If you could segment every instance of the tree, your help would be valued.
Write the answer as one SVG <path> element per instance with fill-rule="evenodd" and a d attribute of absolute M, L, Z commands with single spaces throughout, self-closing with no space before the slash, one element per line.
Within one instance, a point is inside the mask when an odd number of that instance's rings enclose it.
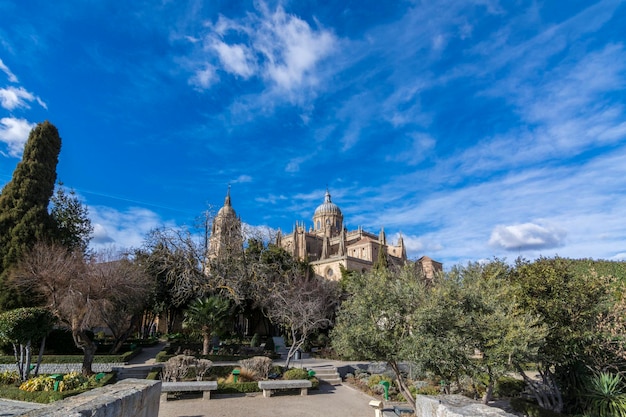
<path fill-rule="evenodd" d="M 40 363 L 43 355 L 45 344 L 45 339 L 47 335 L 52 329 L 54 322 L 54 317 L 48 310 L 40 308 L 21 308 L 9 311 L 0 314 L 0 340 L 4 342 L 10 342 L 13 346 L 15 359 L 20 378 L 23 382 L 29 378 L 31 367 L 32 347 L 33 343 L 41 342 L 40 347 L 38 360 L 34 370 L 35 377 L 37 375 Z"/>
<path fill-rule="evenodd" d="M 336 318 L 335 325 L 331 332 L 332 345 L 340 355 L 353 360 L 362 360 L 385 361 L 395 373 L 396 385 L 408 403 L 414 403 L 414 398 L 399 368 L 399 362 L 405 360 L 413 349 L 412 345 L 413 341 L 412 334 L 415 324 L 412 318 L 416 310 L 423 306 L 426 300 L 427 290 L 424 277 L 413 263 L 398 270 L 374 270 L 361 274 L 346 274 L 347 282 L 343 283 L 349 296 L 342 304 Z"/>
<path fill-rule="evenodd" d="M 22 160 L 17 166 L 10 182 L 6 184 L 0 196 L 0 310 L 5 310 L 21 304 L 28 303 L 28 300 L 21 299 L 12 287 L 6 285 L 10 271 L 18 263 L 24 253 L 38 241 L 48 241 L 54 236 L 54 224 L 48 212 L 48 205 L 53 192 L 56 179 L 56 168 L 61 147 L 61 141 L 57 129 L 47 121 L 37 125 L 30 133 L 24 149 Z"/>
<path fill-rule="evenodd" d="M 184 324 L 196 332 L 200 334 L 203 339 L 203 355 L 208 355 L 210 350 L 211 336 L 225 327 L 226 321 L 230 311 L 230 301 L 223 297 L 214 295 L 209 297 L 199 298 L 190 304 L 185 313 Z"/>
<path fill-rule="evenodd" d="M 438 309 L 455 309 L 459 312 L 445 317 L 446 323 L 434 323 L 434 329 L 449 326 L 450 334 L 456 334 L 456 339 L 448 342 L 446 351 L 457 350 L 461 356 L 462 366 L 470 376 L 486 377 L 486 391 L 482 401 L 486 404 L 491 400 L 495 382 L 497 378 L 515 370 L 512 365 L 532 362 L 543 343 L 548 330 L 539 316 L 523 311 L 512 295 L 508 279 L 512 268 L 503 261 L 497 259 L 484 263 L 469 263 L 466 267 L 455 266 L 433 290 L 428 300 Z M 471 358 L 479 351 L 479 359 Z"/>
<path fill-rule="evenodd" d="M 154 285 L 153 278 L 147 274 L 140 264 L 126 257 L 119 258 L 115 257 L 109 259 L 102 257 L 96 261 L 88 264 L 89 278 L 95 282 L 105 283 L 106 287 L 112 290 L 98 304 L 100 318 L 112 333 L 114 341 L 110 354 L 118 353 L 123 344 L 133 333 L 139 327 L 148 295 Z M 118 291 L 121 287 L 124 291 Z"/>
<path fill-rule="evenodd" d="M 103 266 L 94 260 L 86 261 L 82 253 L 69 251 L 61 245 L 38 243 L 25 255 L 11 277 L 19 287 L 38 292 L 45 301 L 47 306 L 59 320 L 71 330 L 75 345 L 83 351 L 82 374 L 87 375 L 92 374 L 92 365 L 97 346 L 90 336 L 90 331 L 93 327 L 101 324 L 104 319 L 103 311 L 122 309 L 127 304 L 141 305 L 147 286 L 141 275 L 121 274 L 112 266 Z"/>
<path fill-rule="evenodd" d="M 553 411 L 562 412 L 566 404 L 576 402 L 581 377 L 599 364 L 599 359 L 606 364 L 608 341 L 621 343 L 609 333 L 605 332 L 602 326 L 603 320 L 608 317 L 616 302 L 614 294 L 614 277 L 598 274 L 592 267 L 580 268 L 580 262 L 557 257 L 548 259 L 542 257 L 532 262 L 521 259 L 516 260 L 515 269 L 510 278 L 513 294 L 526 312 L 541 316 L 548 329 L 544 344 L 538 351 L 536 362 L 540 377 L 539 381 L 529 378 L 519 363 L 516 368 L 532 390 L 539 405 Z"/>
<path fill-rule="evenodd" d="M 258 300 L 266 315 L 272 323 L 283 326 L 289 331 L 292 343 L 288 352 L 285 367 L 289 367 L 290 362 L 294 355 L 302 346 L 310 335 L 316 331 L 328 327 L 331 323 L 331 319 L 337 307 L 339 296 L 337 283 L 313 276 L 309 278 L 303 275 L 296 275 L 287 280 L 280 280 L 274 283 L 263 299 Z"/>
<path fill-rule="evenodd" d="M 66 247 L 71 251 L 77 250 L 86 253 L 93 229 L 91 222 L 88 216 L 88 210 L 79 200 L 74 190 L 66 192 L 63 186 L 63 183 L 59 182 L 55 193 L 52 197 L 50 214 L 56 226 L 56 232 L 55 241 Z"/>

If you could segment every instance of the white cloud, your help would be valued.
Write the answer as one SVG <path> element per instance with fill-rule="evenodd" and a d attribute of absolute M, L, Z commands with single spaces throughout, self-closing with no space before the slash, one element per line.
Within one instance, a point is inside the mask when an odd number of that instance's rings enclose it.
<path fill-rule="evenodd" d="M 248 175 L 242 174 L 234 180 L 232 182 L 233 184 L 240 183 L 248 183 L 253 181 L 252 177 Z"/>
<path fill-rule="evenodd" d="M 318 81 L 315 71 L 317 65 L 334 51 L 337 41 L 336 37 L 329 31 L 322 28 L 313 28 L 305 21 L 296 16 L 286 13 L 280 5 L 273 11 L 262 1 L 256 4 L 257 13 L 250 13 L 240 20 L 236 20 L 220 16 L 216 23 L 208 26 L 211 31 L 204 38 L 202 54 L 198 59 L 203 66 L 212 65 L 229 73 L 248 79 L 254 77 L 268 81 L 265 92 L 273 92 L 272 99 L 278 95 L 287 93 L 286 98 L 291 101 L 302 98 L 291 93 L 316 85 Z M 198 83 L 199 75 L 196 71 L 193 82 L 205 88 L 211 87 L 212 83 Z"/>
<path fill-rule="evenodd" d="M 0 89 L 0 105 L 4 108 L 8 110 L 13 110 L 18 107 L 25 108 L 30 108 L 28 102 L 32 102 L 35 98 L 33 94 L 27 91 L 22 87 L 17 87 L 9 86 L 8 88 L 4 88 Z"/>
<path fill-rule="evenodd" d="M 18 79 L 3 62 L 0 58 L 0 71 L 4 72 L 7 75 L 9 83 L 10 82 L 17 83 L 18 81 Z"/>
<path fill-rule="evenodd" d="M 256 68 L 253 55 L 249 48 L 242 44 L 229 45 L 221 41 L 215 41 L 212 46 L 217 53 L 220 61 L 227 72 L 238 75 L 246 79 L 254 75 Z"/>
<path fill-rule="evenodd" d="M 35 126 L 37 124 L 31 123 L 24 119 L 6 117 L 1 119 L 0 120 L 0 142 L 6 143 L 8 147 L 8 156 L 15 157 L 19 157 L 21 154 L 30 132 Z"/>
<path fill-rule="evenodd" d="M 544 226 L 533 223 L 526 223 L 522 224 L 512 225 L 507 226 L 501 225 L 496 226 L 491 235 L 488 243 L 492 246 L 510 251 L 552 249 L 563 245 L 566 234 L 564 230 L 550 226 Z"/>
<path fill-rule="evenodd" d="M 141 246 L 147 234 L 153 229 L 166 225 L 156 213 L 147 209 L 141 208 L 130 208 L 124 212 L 119 211 L 109 207 L 99 206 L 88 206 L 91 221 L 94 228 L 94 235 L 90 244 L 91 249 L 100 250 L 114 247 L 121 250 L 124 249 L 137 248 Z"/>
<path fill-rule="evenodd" d="M 316 84 L 317 80 L 313 72 L 317 62 L 331 53 L 335 47 L 337 40 L 331 32 L 324 30 L 315 31 L 303 20 L 284 12 L 279 6 L 273 14 L 267 13 L 263 16 L 265 20 L 255 40 L 255 47 L 266 56 L 267 61 L 265 62 L 266 76 L 275 82 L 278 87 L 285 90 L 291 90 L 305 84 Z"/>
<path fill-rule="evenodd" d="M 194 76 L 189 80 L 189 84 L 200 88 L 201 89 L 207 89 L 218 81 L 218 77 L 215 71 L 215 67 L 211 65 L 205 65 L 200 69 L 196 70 Z"/>

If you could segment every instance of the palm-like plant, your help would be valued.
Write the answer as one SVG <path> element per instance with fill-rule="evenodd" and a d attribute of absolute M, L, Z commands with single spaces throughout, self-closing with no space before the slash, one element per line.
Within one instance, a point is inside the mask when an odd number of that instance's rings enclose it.
<path fill-rule="evenodd" d="M 212 332 L 223 329 L 226 323 L 230 308 L 230 300 L 216 295 L 197 299 L 191 303 L 185 313 L 184 324 L 194 332 L 199 333 L 203 339 L 203 355 L 208 355 L 210 346 Z"/>
<path fill-rule="evenodd" d="M 626 417 L 626 387 L 620 374 L 613 374 L 605 372 L 601 372 L 590 379 L 587 385 L 588 392 L 586 393 L 587 401 L 587 415 L 602 417 Z"/>

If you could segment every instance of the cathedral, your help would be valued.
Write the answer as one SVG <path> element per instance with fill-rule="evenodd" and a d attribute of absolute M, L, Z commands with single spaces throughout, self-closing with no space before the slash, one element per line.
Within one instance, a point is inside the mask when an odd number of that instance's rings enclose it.
<path fill-rule="evenodd" d="M 343 224 L 343 215 L 339 207 L 332 202 L 330 193 L 327 189 L 324 202 L 316 208 L 313 217 L 313 223 L 307 232 L 304 223 L 296 223 L 291 233 L 283 235 L 279 232 L 276 243 L 296 258 L 308 261 L 316 274 L 331 280 L 337 280 L 341 278 L 341 269 L 363 272 L 370 270 L 381 256 L 385 255 L 388 265 L 403 266 L 407 261 L 406 249 L 401 235 L 395 245 L 388 242 L 383 227 L 377 235 L 364 230 L 360 226 L 357 230 L 348 231 Z M 442 271 L 442 264 L 427 257 L 422 257 L 417 261 L 427 277 L 432 279 L 436 272 Z"/>
<path fill-rule="evenodd" d="M 401 235 L 395 245 L 388 242 L 383 227 L 377 235 L 359 228 L 349 231 L 344 227 L 343 215 L 339 207 L 332 202 L 330 192 L 327 190 L 322 204 L 317 207 L 312 218 L 313 223 L 307 231 L 304 222 L 297 222 L 291 233 L 282 234 L 279 229 L 275 244 L 283 248 L 295 258 L 308 261 L 316 275 L 332 280 L 339 280 L 341 276 L 341 269 L 363 272 L 372 269 L 377 260 L 385 257 L 388 265 L 402 266 L 407 262 L 406 249 Z M 243 239 L 241 229 L 241 221 L 232 207 L 229 188 L 224 205 L 218 212 L 213 222 L 207 257 L 210 259 L 221 256 L 227 256 L 235 250 L 241 250 Z M 425 256 L 416 261 L 428 279 L 432 279 L 436 273 L 442 271 L 442 264 Z"/>

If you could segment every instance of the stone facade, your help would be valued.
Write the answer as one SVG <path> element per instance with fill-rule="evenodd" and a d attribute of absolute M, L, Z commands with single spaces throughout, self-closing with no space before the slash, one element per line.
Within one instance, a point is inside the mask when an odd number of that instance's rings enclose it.
<path fill-rule="evenodd" d="M 377 235 L 360 227 L 349 232 L 344 226 L 344 219 L 341 209 L 332 202 L 330 193 L 326 191 L 323 203 L 317 207 L 312 218 L 314 224 L 307 230 L 304 222 L 297 222 L 291 233 L 284 234 L 279 230 L 276 239 L 276 244 L 298 259 L 308 261 L 316 275 L 332 280 L 340 280 L 342 268 L 351 271 L 365 272 L 372 269 L 379 257 L 384 255 L 389 265 L 401 266 L 407 262 L 406 249 L 401 235 L 394 245 L 388 241 L 383 227 Z M 231 205 L 230 186 L 224 204 L 214 219 L 207 258 L 209 260 L 241 250 L 243 242 L 241 230 L 241 220 Z M 417 262 L 427 278 L 433 279 L 436 273 L 442 271 L 442 264 L 426 256 L 422 256 Z"/>
<path fill-rule="evenodd" d="M 231 204 L 230 189 L 230 185 L 228 191 L 223 207 L 218 212 L 213 221 L 207 257 L 209 260 L 221 257 L 226 257 L 235 254 L 240 254 L 242 250 L 243 240 L 241 225 L 241 220 L 237 215 Z"/>
<path fill-rule="evenodd" d="M 283 235 L 279 232 L 276 243 L 282 247 L 293 256 L 301 260 L 308 260 L 316 274 L 331 280 L 340 280 L 342 268 L 352 271 L 364 272 L 372 269 L 382 251 L 389 265 L 401 266 L 407 262 L 406 249 L 401 235 L 395 245 L 388 242 L 383 227 L 377 235 L 359 228 L 355 230 L 349 231 L 343 225 L 343 215 L 339 207 L 332 202 L 330 193 L 326 191 L 324 202 L 315 211 L 313 217 L 313 224 L 307 231 L 304 223 L 296 223 L 291 233 Z M 424 272 L 426 277 L 432 279 L 437 272 L 442 271 L 442 264 L 424 256 L 417 261 Z"/>

